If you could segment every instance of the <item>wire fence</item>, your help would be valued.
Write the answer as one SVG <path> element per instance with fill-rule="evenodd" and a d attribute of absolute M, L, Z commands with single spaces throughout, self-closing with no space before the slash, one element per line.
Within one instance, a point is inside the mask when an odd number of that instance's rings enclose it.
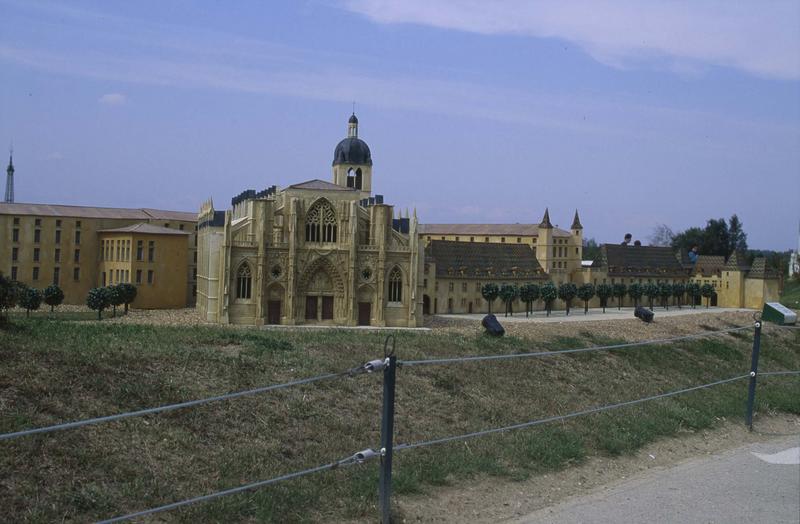
<path fill-rule="evenodd" d="M 195 400 L 13 432 L 0 435 L 0 441 L 115 421 L 127 418 L 161 413 L 299 386 L 383 371 L 383 404 L 381 424 L 381 443 L 378 450 L 368 448 L 340 460 L 227 489 L 108 519 L 104 523 L 120 522 L 256 489 L 288 480 L 365 462 L 379 458 L 381 463 L 379 487 L 381 520 L 384 524 L 390 523 L 392 460 L 393 451 L 403 451 L 480 437 L 552 423 L 672 397 L 749 379 L 746 424 L 751 428 L 757 376 L 771 377 L 800 375 L 800 370 L 783 370 L 758 372 L 762 322 L 756 321 L 754 325 L 737 327 L 670 338 L 551 351 L 414 360 L 398 360 L 392 351 L 387 351 L 390 338 L 395 343 L 394 335 L 389 335 L 384 346 L 384 358 L 370 361 L 346 370 Z M 580 353 L 619 350 L 651 345 L 661 345 L 743 331 L 754 329 L 750 372 L 712 382 L 644 397 L 590 408 L 566 414 L 538 419 L 525 422 L 423 441 L 393 445 L 396 371 L 400 367 L 498 361 L 511 359 L 552 357 Z"/>

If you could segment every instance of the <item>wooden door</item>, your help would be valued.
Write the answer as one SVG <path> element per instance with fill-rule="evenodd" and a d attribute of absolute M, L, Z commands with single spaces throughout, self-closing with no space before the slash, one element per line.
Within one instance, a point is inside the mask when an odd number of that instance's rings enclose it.
<path fill-rule="evenodd" d="M 281 318 L 281 300 L 269 300 L 267 306 L 267 324 L 280 324 Z"/>
<path fill-rule="evenodd" d="M 317 320 L 317 312 L 318 296 L 306 296 L 305 320 Z"/>
<path fill-rule="evenodd" d="M 332 320 L 334 316 L 333 314 L 334 306 L 334 297 L 330 296 L 322 296 L 322 320 Z"/>
<path fill-rule="evenodd" d="M 370 325 L 371 315 L 371 302 L 358 302 L 358 325 Z"/>

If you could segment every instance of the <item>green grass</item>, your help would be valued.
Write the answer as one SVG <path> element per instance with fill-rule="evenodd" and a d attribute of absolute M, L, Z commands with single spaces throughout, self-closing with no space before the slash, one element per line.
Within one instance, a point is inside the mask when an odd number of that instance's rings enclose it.
<path fill-rule="evenodd" d="M 0 506 L 13 521 L 96 520 L 167 503 L 326 463 L 380 443 L 381 375 L 362 375 L 177 411 L 0 443 Z M 15 317 L 0 333 L 0 433 L 220 394 L 349 368 L 382 355 L 385 333 L 346 331 L 264 331 L 219 327 L 164 327 L 96 322 L 67 322 L 36 315 L 29 319 Z M 748 372 L 752 338 L 739 333 L 678 343 L 537 359 L 402 368 L 398 371 L 396 443 L 407 443 L 519 423 L 709 382 Z M 516 480 L 579 463 L 594 454 L 617 455 L 629 453 L 658 438 L 714 426 L 721 418 L 742 420 L 747 382 L 742 382 L 549 425 L 396 453 L 394 491 L 402 496 L 484 475 Z M 163 514 L 169 522 L 300 522 L 351 519 L 376 520 L 378 461 L 299 479 Z M 584 330 L 573 336 L 532 341 L 513 337 L 496 338 L 439 332 L 398 332 L 397 351 L 401 359 L 481 354 L 503 354 L 602 345 L 621 341 Z M 761 366 L 763 370 L 800 369 L 800 332 L 764 330 Z M 800 413 L 797 378 L 765 377 L 759 381 L 758 410 Z"/>
<path fill-rule="evenodd" d="M 797 310 L 800 310 L 800 280 L 794 278 L 790 278 L 785 281 L 783 293 L 780 298 L 780 302 L 787 307 Z"/>

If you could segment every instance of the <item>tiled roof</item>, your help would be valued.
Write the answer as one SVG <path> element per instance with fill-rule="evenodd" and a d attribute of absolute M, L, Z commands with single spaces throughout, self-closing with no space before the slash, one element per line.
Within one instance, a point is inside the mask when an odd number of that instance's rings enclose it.
<path fill-rule="evenodd" d="M 767 266 L 765 257 L 756 257 L 754 260 L 750 270 L 747 276 L 750 278 L 771 279 L 778 278 L 777 272 L 772 268 Z"/>
<path fill-rule="evenodd" d="M 745 254 L 740 252 L 734 252 L 728 259 L 727 263 L 725 264 L 724 269 L 731 271 L 747 271 L 751 268 L 747 264 Z"/>
<path fill-rule="evenodd" d="M 602 244 L 600 253 L 593 263 L 592 267 L 606 269 L 609 275 L 630 276 L 681 276 L 687 274 L 673 251 L 671 247 L 639 246 L 630 246 L 611 244 Z"/>
<path fill-rule="evenodd" d="M 287 189 L 296 189 L 319 190 L 353 191 L 357 190 L 354 188 L 343 187 L 320 179 L 313 179 L 308 181 L 303 182 L 289 186 Z"/>
<path fill-rule="evenodd" d="M 425 254 L 426 262 L 436 262 L 436 277 L 455 278 L 522 278 L 534 280 L 547 278 L 535 256 L 535 251 L 525 244 L 514 244 L 443 241 L 434 240 L 426 247 Z"/>
<path fill-rule="evenodd" d="M 525 236 L 530 237 L 539 235 L 539 224 L 420 224 L 420 234 L 425 235 L 453 235 L 496 236 Z M 553 237 L 570 237 L 571 233 L 562 229 L 553 228 Z"/>
<path fill-rule="evenodd" d="M 701 274 L 704 276 L 710 276 L 715 275 L 720 276 L 722 270 L 725 265 L 725 260 L 724 256 L 699 255 L 697 261 L 694 266 L 693 274 Z"/>
<path fill-rule="evenodd" d="M 119 228 L 98 230 L 99 233 L 127 233 L 150 234 L 173 235 L 188 235 L 189 233 L 185 231 L 169 228 L 157 226 L 145 223 L 139 223 L 128 226 Z"/>
<path fill-rule="evenodd" d="M 25 203 L 0 203 L 0 214 L 7 215 L 25 215 L 88 218 L 122 219 L 145 220 L 154 219 L 161 220 L 175 220 L 191 222 L 197 222 L 197 213 L 139 208 L 119 208 L 47 204 Z"/>

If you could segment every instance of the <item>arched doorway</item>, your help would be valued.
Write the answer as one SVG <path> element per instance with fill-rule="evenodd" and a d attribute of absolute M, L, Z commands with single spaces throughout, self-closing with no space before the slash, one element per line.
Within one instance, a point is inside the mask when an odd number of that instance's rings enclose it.
<path fill-rule="evenodd" d="M 427 295 L 423 295 L 423 315 L 427 315 L 431 314 L 430 307 L 430 297 Z"/>
<path fill-rule="evenodd" d="M 297 315 L 306 323 L 322 323 L 333 324 L 338 315 L 336 311 L 341 311 L 344 289 L 343 284 L 338 272 L 326 258 L 320 258 L 310 265 L 304 273 L 298 284 L 298 296 L 299 300 Z"/>

